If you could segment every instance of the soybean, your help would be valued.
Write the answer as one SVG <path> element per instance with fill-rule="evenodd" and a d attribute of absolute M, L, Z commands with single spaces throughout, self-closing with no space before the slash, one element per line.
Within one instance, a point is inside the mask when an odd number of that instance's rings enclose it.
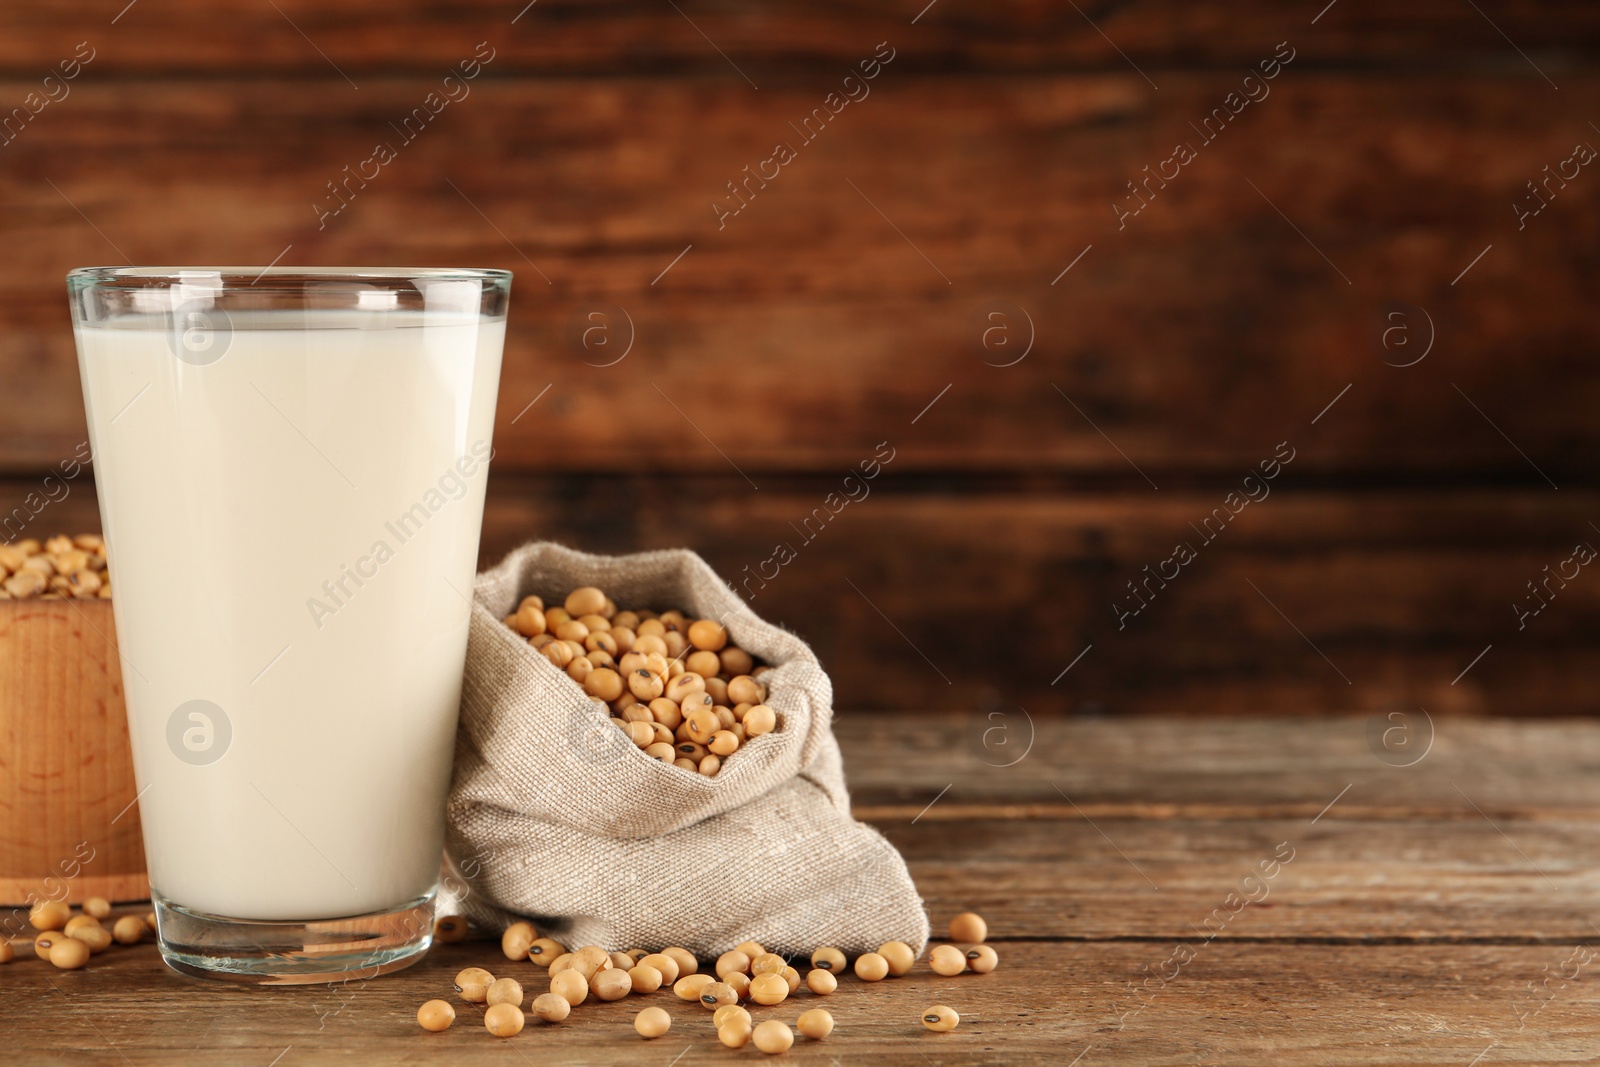
<path fill-rule="evenodd" d="M 727 645 L 727 634 L 725 628 L 715 620 L 701 619 L 690 624 L 687 629 L 689 641 L 695 648 L 715 652 L 719 651 Z"/>
<path fill-rule="evenodd" d="M 641 961 L 627 971 L 632 984 L 632 992 L 642 994 L 651 993 L 657 991 L 663 983 L 663 976 L 659 970 Z"/>
<path fill-rule="evenodd" d="M 956 916 L 950 921 L 949 932 L 951 941 L 963 943 L 980 943 L 987 940 L 988 927 L 985 920 L 975 913 L 967 912 Z"/>
<path fill-rule="evenodd" d="M 656 722 L 665 726 L 669 729 L 675 730 L 682 724 L 683 718 L 681 709 L 676 703 L 663 697 L 659 697 L 649 702 L 649 709 Z"/>
<path fill-rule="evenodd" d="M 661 697 L 665 689 L 665 685 L 662 679 L 647 669 L 642 667 L 630 672 L 628 678 L 628 683 L 631 693 L 639 700 L 648 702 Z"/>
<path fill-rule="evenodd" d="M 842 971 L 846 965 L 846 958 L 842 952 L 836 948 L 829 946 L 824 946 L 814 951 L 811 957 L 811 963 L 813 967 L 832 972 Z"/>
<path fill-rule="evenodd" d="M 520 983 L 511 978 L 499 978 L 489 986 L 486 995 L 486 1003 L 491 1006 L 501 1004 L 510 1004 L 520 1009 L 524 999 L 524 990 Z"/>
<path fill-rule="evenodd" d="M 417 1021 L 422 1028 L 430 1032 L 441 1032 L 449 1028 L 454 1022 L 456 1013 L 448 1002 L 441 1000 L 430 1000 L 421 1005 L 417 1012 Z"/>
<path fill-rule="evenodd" d="M 975 973 L 988 973 L 994 970 L 998 964 L 998 957 L 996 951 L 988 945 L 977 945 L 967 950 L 966 955 L 968 968 Z"/>
<path fill-rule="evenodd" d="M 522 1030 L 525 1024 L 525 1017 L 520 1008 L 509 1004 L 498 1004 L 490 1007 L 485 1013 L 484 1024 L 487 1030 L 495 1036 L 505 1038 L 514 1036 Z"/>
<path fill-rule="evenodd" d="M 736 1049 L 744 1047 L 751 1040 L 752 1030 L 749 1018 L 734 1017 L 727 1020 L 717 1031 L 719 1040 L 724 1046 Z"/>
<path fill-rule="evenodd" d="M 113 940 L 111 933 L 97 923 L 93 925 L 81 927 L 74 933 L 69 936 L 83 942 L 88 946 L 92 954 L 98 954 L 110 946 Z"/>
<path fill-rule="evenodd" d="M 966 953 L 952 945 L 940 945 L 928 954 L 928 965 L 933 969 L 933 974 L 943 974 L 948 977 L 966 970 Z"/>
<path fill-rule="evenodd" d="M 959 1015 L 952 1009 L 944 1005 L 933 1005 L 924 1011 L 922 1015 L 922 1023 L 928 1030 L 936 1032 L 947 1032 L 954 1029 L 959 1024 Z"/>
<path fill-rule="evenodd" d="M 686 717 L 687 729 L 690 740 L 700 744 L 706 744 L 721 728 L 721 724 L 717 716 L 711 711 L 702 709 L 694 711 Z"/>
<path fill-rule="evenodd" d="M 908 944 L 898 941 L 890 941 L 879 947 L 878 952 L 888 963 L 890 975 L 898 977 L 909 972 L 915 960 L 915 954 Z"/>
<path fill-rule="evenodd" d="M 613 967 L 596 973 L 590 981 L 590 988 L 597 998 L 603 1001 L 615 1001 L 625 998 L 632 990 L 632 981 L 627 971 Z"/>
<path fill-rule="evenodd" d="M 785 968 L 786 962 L 782 957 L 772 953 L 763 953 L 750 960 L 750 972 L 753 976 L 763 974 L 777 974 Z"/>
<path fill-rule="evenodd" d="M 711 679 L 715 677 L 720 671 L 720 660 L 715 653 L 707 651 L 696 651 L 689 654 L 684 660 L 687 671 L 701 675 L 706 680 L 708 687 Z"/>
<path fill-rule="evenodd" d="M 830 1013 L 824 1009 L 814 1008 L 801 1014 L 796 1023 L 796 1027 L 802 1035 L 814 1040 L 820 1040 L 827 1037 L 832 1031 L 834 1027 L 834 1020 Z"/>
<path fill-rule="evenodd" d="M 706 987 L 715 983 L 715 977 L 707 974 L 690 974 L 678 980 L 674 985 L 674 992 L 681 999 L 687 1001 L 698 1000 Z"/>
<path fill-rule="evenodd" d="M 722 982 L 712 982 L 701 989 L 699 999 L 703 1007 L 713 1011 L 725 1005 L 738 1003 L 738 994 L 732 986 Z"/>
<path fill-rule="evenodd" d="M 658 971 L 661 975 L 663 983 L 668 984 L 675 983 L 680 976 L 680 967 L 678 961 L 664 953 L 654 953 L 644 957 L 639 961 L 641 965 L 647 965 Z"/>
<path fill-rule="evenodd" d="M 769 1019 L 755 1028 L 752 1035 L 752 1040 L 760 1051 L 769 1054 L 778 1054 L 786 1051 L 793 1045 L 794 1035 L 789 1026 L 779 1020 Z"/>
<path fill-rule="evenodd" d="M 508 926 L 503 933 L 501 944 L 503 954 L 510 960 L 518 960 L 526 958 L 533 943 L 539 935 L 531 923 L 524 921 L 517 921 Z"/>
<path fill-rule="evenodd" d="M 109 916 L 111 909 L 109 902 L 103 897 L 95 896 L 86 899 L 81 907 L 84 913 L 97 919 L 103 919 Z"/>
<path fill-rule="evenodd" d="M 544 634 L 547 627 L 546 616 L 541 608 L 532 604 L 524 604 L 511 619 L 511 625 L 521 634 L 525 637 L 531 638 Z"/>
<path fill-rule="evenodd" d="M 583 682 L 587 692 L 608 701 L 616 700 L 622 695 L 624 687 L 621 676 L 614 670 L 607 667 L 596 667 Z"/>
<path fill-rule="evenodd" d="M 574 617 L 590 614 L 599 614 L 605 609 L 606 594 L 597 587 L 585 586 L 574 590 L 565 598 L 564 605 L 567 612 Z"/>
<path fill-rule="evenodd" d="M 763 697 L 760 684 L 747 674 L 741 674 L 730 679 L 728 683 L 728 696 L 737 703 L 759 704 Z"/>
<path fill-rule="evenodd" d="M 699 968 L 698 959 L 684 948 L 674 946 L 663 949 L 661 953 L 674 959 L 678 963 L 680 976 L 695 974 Z"/>
<path fill-rule="evenodd" d="M 127 945 L 136 943 L 141 940 L 145 932 L 145 924 L 137 916 L 126 915 L 119 918 L 112 927 L 112 936 L 119 943 Z"/>
<path fill-rule="evenodd" d="M 671 1026 L 671 1017 L 665 1010 L 659 1007 L 648 1007 L 636 1015 L 634 1022 L 635 1029 L 643 1038 L 652 1039 L 662 1036 L 668 1032 Z"/>
<path fill-rule="evenodd" d="M 790 990 L 787 981 L 779 974 L 765 973 L 752 977 L 749 988 L 749 998 L 756 1003 L 766 1006 L 779 1004 L 788 997 Z"/>
<path fill-rule="evenodd" d="M 565 999 L 569 1005 L 576 1006 L 583 1003 L 589 993 L 589 982 L 579 971 L 568 969 L 553 976 L 550 981 L 550 992 Z"/>
<path fill-rule="evenodd" d="M 77 931 L 85 927 L 96 927 L 100 925 L 99 920 L 92 916 L 80 914 L 69 919 L 61 930 L 68 936 L 74 936 Z"/>
<path fill-rule="evenodd" d="M 68 905 L 59 901 L 44 901 L 34 906 L 29 912 L 29 923 L 39 931 L 52 931 L 61 929 L 71 917 L 71 911 Z"/>
<path fill-rule="evenodd" d="M 966 970 L 967 961 L 964 953 L 957 947 L 950 945 L 940 945 L 933 949 L 930 955 L 930 966 L 938 974 L 945 976 L 955 976 Z"/>
<path fill-rule="evenodd" d="M 705 692 L 703 676 L 687 671 L 670 680 L 667 685 L 665 693 L 666 698 L 680 704 L 688 697 Z"/>
<path fill-rule="evenodd" d="M 713 1015 L 713 1025 L 719 1029 L 731 1019 L 737 1017 L 741 1017 L 748 1023 L 751 1017 L 748 1010 L 737 1004 L 728 1004 L 717 1008 Z"/>
<path fill-rule="evenodd" d="M 82 968 L 88 961 L 91 954 L 90 945 L 75 938 L 63 936 L 55 940 L 49 949 L 48 959 L 57 968 L 66 970 Z"/>
<path fill-rule="evenodd" d="M 535 998 L 531 1006 L 532 1010 L 541 1020 L 552 1023 L 564 1020 L 570 1013 L 572 1005 L 565 997 L 552 992 L 542 994 Z"/>
<path fill-rule="evenodd" d="M 468 932 L 468 922 L 465 917 L 456 915 L 438 917 L 434 926 L 434 939 L 442 943 L 454 943 L 463 940 Z"/>
<path fill-rule="evenodd" d="M 574 969 L 582 969 L 585 977 L 594 977 L 595 971 L 602 971 L 611 965 L 611 954 L 598 945 L 586 945 L 573 954 L 582 966 L 574 966 Z"/>
<path fill-rule="evenodd" d="M 485 969 L 474 967 L 462 970 L 455 976 L 454 987 L 464 1000 L 474 1003 L 482 1003 L 486 1001 L 488 988 L 494 983 L 495 977 Z"/>
<path fill-rule="evenodd" d="M 763 704 L 756 704 L 748 710 L 741 721 L 748 736 L 759 736 L 773 731 L 776 727 L 776 714 L 771 708 Z"/>
<path fill-rule="evenodd" d="M 536 965 L 547 968 L 558 958 L 566 953 L 566 949 L 558 942 L 549 938 L 537 938 L 530 945 L 527 952 L 527 958 Z"/>
<path fill-rule="evenodd" d="M 837 985 L 837 979 L 829 971 L 814 967 L 806 976 L 806 984 L 812 993 L 819 995 L 829 995 L 836 991 Z"/>
<path fill-rule="evenodd" d="M 751 962 L 751 957 L 745 953 L 736 949 L 724 953 L 718 957 L 714 968 L 718 976 L 722 977 L 731 971 L 748 972 Z"/>
<path fill-rule="evenodd" d="M 876 982 L 881 980 L 889 974 L 889 966 L 887 960 L 881 955 L 875 952 L 868 952 L 857 958 L 854 965 L 855 974 L 864 981 Z"/>

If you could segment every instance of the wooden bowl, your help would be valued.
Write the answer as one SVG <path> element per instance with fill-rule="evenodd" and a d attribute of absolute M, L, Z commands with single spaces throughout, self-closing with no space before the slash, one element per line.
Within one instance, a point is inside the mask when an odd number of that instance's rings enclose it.
<path fill-rule="evenodd" d="M 113 616 L 110 600 L 34 600 L 0 600 L 0 905 L 24 906 L 45 898 L 78 902 L 96 895 L 112 901 L 144 900 L 149 894 Z"/>

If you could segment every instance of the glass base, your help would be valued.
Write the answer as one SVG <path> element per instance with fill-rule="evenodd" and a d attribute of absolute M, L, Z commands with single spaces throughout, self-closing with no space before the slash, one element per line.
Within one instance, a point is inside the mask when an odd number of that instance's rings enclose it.
<path fill-rule="evenodd" d="M 432 943 L 435 892 L 388 911 L 324 921 L 269 921 L 232 919 L 189 910 L 152 891 L 160 950 L 168 967 L 192 977 L 261 985 L 313 984 L 365 979 L 405 968 L 421 959 Z"/>

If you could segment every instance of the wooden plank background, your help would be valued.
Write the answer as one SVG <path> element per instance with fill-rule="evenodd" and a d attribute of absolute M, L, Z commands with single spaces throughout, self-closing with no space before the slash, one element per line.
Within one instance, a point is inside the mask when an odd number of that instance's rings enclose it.
<path fill-rule="evenodd" d="M 1584 370 L 1593 338 L 1600 179 L 1584 169 L 1520 230 L 1512 204 L 1580 142 L 1600 143 L 1600 10 L 1573 1 L 1509 4 L 1221 3 L 965 4 L 517 3 L 96 0 L 80 7 L 9 5 L 0 14 L 0 119 L 86 42 L 94 59 L 0 149 L 0 511 L 16 507 L 86 437 L 60 275 L 83 263 L 426 263 L 502 266 L 517 272 L 482 558 L 539 535 L 602 551 L 689 544 L 735 580 L 787 540 L 800 551 L 752 605 L 813 640 L 835 678 L 841 706 L 1081 714 L 1359 712 L 1590 714 L 1600 709 L 1590 675 L 1600 582 L 1583 574 L 1521 630 L 1511 604 L 1596 530 L 1599 379 Z M 1271 488 L 1123 629 L 1112 607 L 1284 441 L 1296 455 Z M 895 57 L 789 166 L 721 229 L 711 204 L 882 43 Z M 1295 54 L 1255 102 L 1122 229 L 1111 207 L 1228 95 L 1260 60 Z M 452 104 L 323 227 L 314 205 L 456 66 L 494 50 L 466 98 Z M 896 451 L 872 493 L 805 545 L 793 529 L 881 441 Z M 96 528 L 88 475 L 34 521 L 38 530 Z M 618 345 L 598 356 L 573 343 L 573 321 L 604 305 Z M 981 343 L 996 301 L 1006 306 L 1009 348 Z"/>

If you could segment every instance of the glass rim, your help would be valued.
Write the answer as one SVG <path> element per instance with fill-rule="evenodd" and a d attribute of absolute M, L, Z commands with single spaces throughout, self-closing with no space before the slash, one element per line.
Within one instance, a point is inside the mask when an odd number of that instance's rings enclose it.
<path fill-rule="evenodd" d="M 65 275 L 69 286 L 80 289 L 120 282 L 146 282 L 150 288 L 193 283 L 197 276 L 221 276 L 223 289 L 270 290 L 282 287 L 281 280 L 327 282 L 348 281 L 353 283 L 420 280 L 437 281 L 473 281 L 498 286 L 508 286 L 513 277 L 512 271 L 494 268 L 418 267 L 225 266 L 124 266 L 75 267 Z"/>

